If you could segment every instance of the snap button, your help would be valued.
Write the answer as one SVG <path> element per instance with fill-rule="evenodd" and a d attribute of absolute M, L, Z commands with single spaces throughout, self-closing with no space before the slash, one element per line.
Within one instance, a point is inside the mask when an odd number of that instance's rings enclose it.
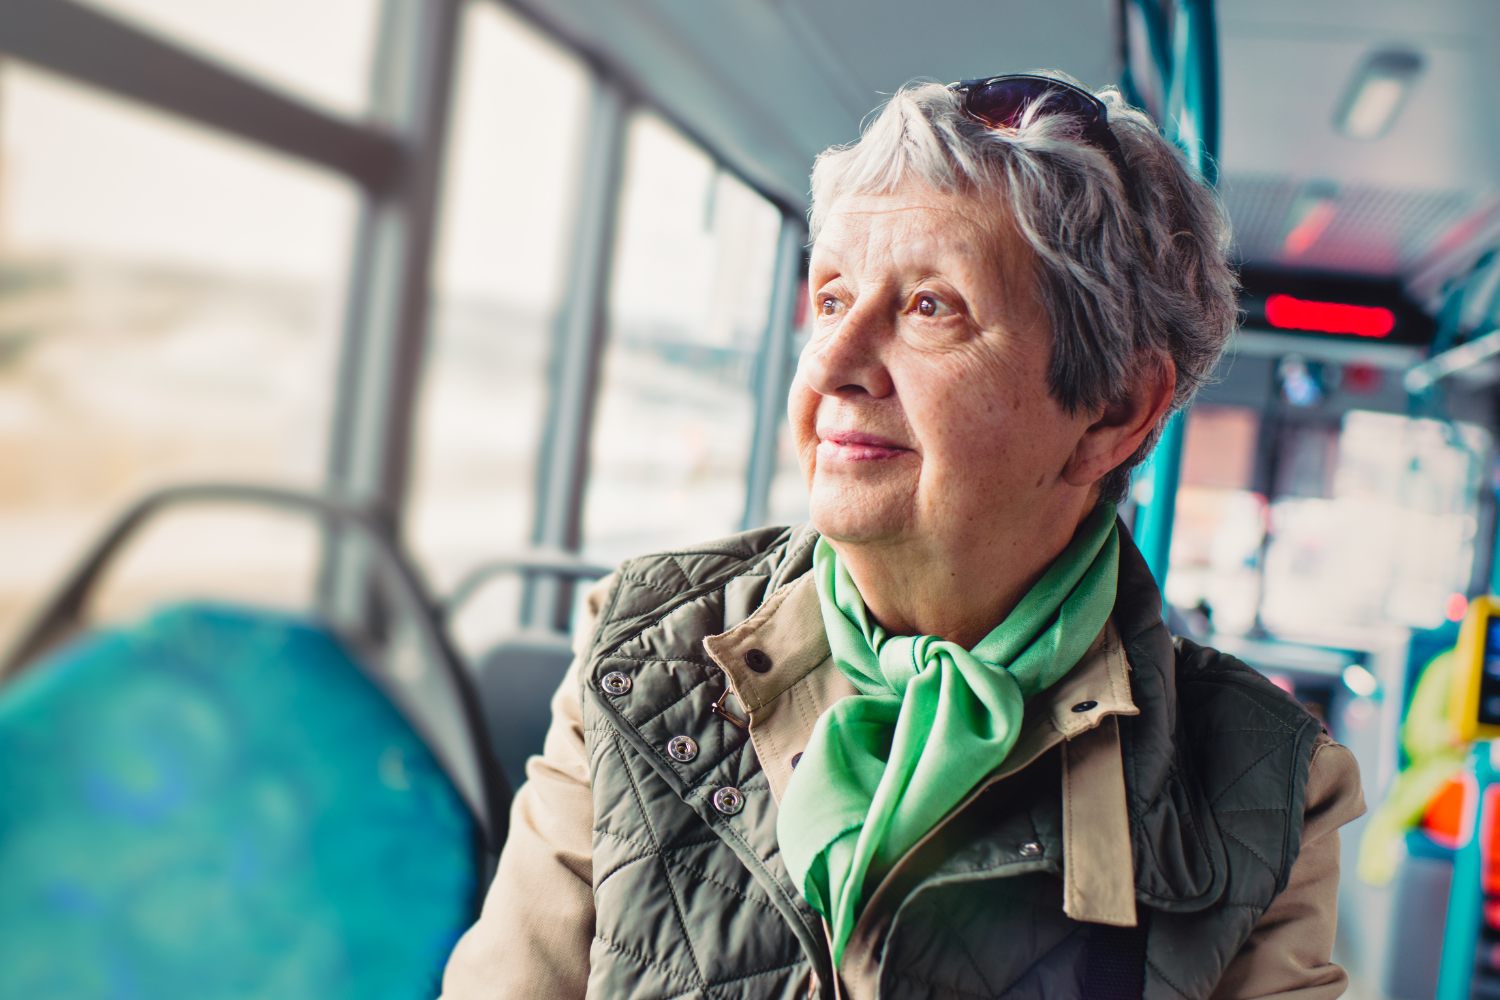
<path fill-rule="evenodd" d="M 690 737 L 683 735 L 672 738 L 667 745 L 667 752 L 674 760 L 684 763 L 690 762 L 695 759 L 699 751 L 698 743 Z"/>
<path fill-rule="evenodd" d="M 752 648 L 744 653 L 744 661 L 749 669 L 758 673 L 768 673 L 772 666 L 771 658 L 762 650 L 758 648 Z"/>
<path fill-rule="evenodd" d="M 745 802 L 745 796 L 737 787 L 726 786 L 718 789 L 713 793 L 712 802 L 716 810 L 725 815 L 735 815 L 743 809 Z"/>
<path fill-rule="evenodd" d="M 1042 854 L 1043 848 L 1037 841 L 1029 841 L 1022 844 L 1019 849 L 1021 856 L 1029 858 L 1036 857 Z"/>
<path fill-rule="evenodd" d="M 631 678 L 625 674 L 618 671 L 607 673 L 602 679 L 601 687 L 609 695 L 618 696 L 626 694 L 631 690 L 632 684 Z"/>
<path fill-rule="evenodd" d="M 1082 713 L 1087 712 L 1097 707 L 1098 702 L 1094 700 L 1085 700 L 1072 706 L 1071 711 L 1075 713 Z"/>
<path fill-rule="evenodd" d="M 803 755 L 802 751 L 793 755 L 790 760 L 791 766 L 794 770 L 797 767 Z"/>

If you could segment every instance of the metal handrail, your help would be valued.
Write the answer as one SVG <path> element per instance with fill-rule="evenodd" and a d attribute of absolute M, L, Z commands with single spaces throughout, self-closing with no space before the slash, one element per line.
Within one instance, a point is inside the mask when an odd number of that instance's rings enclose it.
<path fill-rule="evenodd" d="M 556 549 L 536 548 L 490 559 L 469 571 L 442 602 L 438 610 L 443 619 L 450 621 L 478 590 L 495 577 L 514 574 L 526 576 L 535 575 L 549 576 L 575 582 L 599 579 L 613 571 L 612 566 L 587 560 L 573 553 Z"/>

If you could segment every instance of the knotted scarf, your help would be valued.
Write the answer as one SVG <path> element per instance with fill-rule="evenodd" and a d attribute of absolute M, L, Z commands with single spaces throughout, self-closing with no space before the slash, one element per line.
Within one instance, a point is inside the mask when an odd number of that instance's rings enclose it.
<path fill-rule="evenodd" d="M 1119 549 L 1114 505 L 1105 503 L 1090 514 L 1067 547 L 1006 618 L 971 650 L 937 637 L 890 635 L 873 621 L 848 571 L 825 538 L 817 541 L 813 569 L 833 660 L 858 692 L 835 703 L 819 718 L 781 802 L 776 832 L 784 861 L 808 903 L 829 921 L 835 962 L 840 962 L 868 890 L 1007 756 L 1018 738 L 1025 702 L 1058 681 L 1080 660 L 1102 628 L 1114 605 Z"/>

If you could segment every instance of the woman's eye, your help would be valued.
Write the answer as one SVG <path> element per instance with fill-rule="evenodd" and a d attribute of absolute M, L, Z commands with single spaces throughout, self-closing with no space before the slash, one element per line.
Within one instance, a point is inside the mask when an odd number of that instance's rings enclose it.
<path fill-rule="evenodd" d="M 919 315 L 926 317 L 934 317 L 939 315 L 945 308 L 941 301 L 932 295 L 923 293 L 918 296 L 916 302 L 916 309 Z"/>
<path fill-rule="evenodd" d="M 819 301 L 819 310 L 822 316 L 830 316 L 836 313 L 838 306 L 838 300 L 832 296 L 822 296 Z"/>

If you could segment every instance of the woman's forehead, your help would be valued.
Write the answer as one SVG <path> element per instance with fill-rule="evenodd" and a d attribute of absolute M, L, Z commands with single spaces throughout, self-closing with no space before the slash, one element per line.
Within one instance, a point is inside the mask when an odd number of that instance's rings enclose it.
<path fill-rule="evenodd" d="M 844 195 L 830 209 L 812 249 L 813 268 L 885 265 L 920 269 L 937 268 L 979 272 L 978 276 L 1003 278 L 1024 261 L 1027 249 L 1004 212 L 993 203 L 964 192 L 950 193 L 923 186 L 908 186 L 889 193 Z"/>

